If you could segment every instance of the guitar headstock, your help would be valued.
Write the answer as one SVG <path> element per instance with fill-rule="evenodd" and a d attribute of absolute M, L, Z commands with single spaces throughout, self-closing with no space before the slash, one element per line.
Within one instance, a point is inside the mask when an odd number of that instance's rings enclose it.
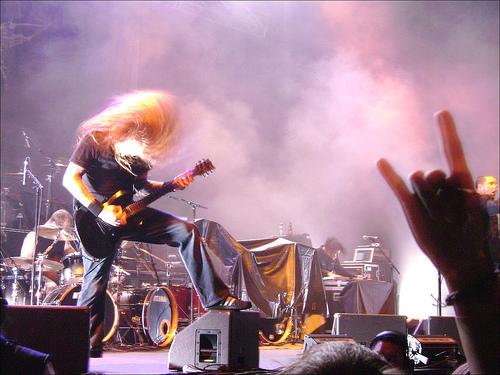
<path fill-rule="evenodd" d="M 199 161 L 198 161 L 195 166 L 193 170 L 193 176 L 196 176 L 201 175 L 205 176 L 212 172 L 215 168 L 211 161 L 208 159 L 203 159 Z"/>

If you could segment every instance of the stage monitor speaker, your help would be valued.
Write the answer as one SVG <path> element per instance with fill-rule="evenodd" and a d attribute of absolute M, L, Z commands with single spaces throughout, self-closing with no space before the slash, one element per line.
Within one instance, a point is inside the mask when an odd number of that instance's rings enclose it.
<path fill-rule="evenodd" d="M 407 333 L 406 324 L 406 316 L 378 314 L 363 314 L 341 313 L 335 313 L 334 318 L 332 332 L 335 335 L 345 335 L 351 337 L 357 342 L 364 345 L 369 345 L 372 339 L 379 333 L 383 331 L 390 330 L 398 331 L 403 333 Z"/>
<path fill-rule="evenodd" d="M 333 335 L 323 334 L 313 334 L 309 335 L 305 334 L 304 337 L 304 346 L 303 350 L 304 352 L 310 349 L 315 345 L 320 344 L 326 342 L 332 342 L 347 341 L 354 342 L 354 339 L 352 337 L 344 336 Z"/>
<path fill-rule="evenodd" d="M 448 336 L 454 339 L 458 345 L 459 350 L 462 354 L 463 351 L 455 317 L 449 316 L 444 317 L 434 316 L 429 316 L 424 325 L 424 330 L 426 335 L 441 335 Z"/>
<path fill-rule="evenodd" d="M 60 306 L 5 306 L 5 319 L 2 325 L 2 334 L 7 338 L 23 346 L 42 352 L 50 354 L 57 374 L 80 374 L 88 372 L 89 350 L 89 311 L 87 307 Z"/>
<path fill-rule="evenodd" d="M 181 369 L 222 370 L 234 370 L 255 369 L 259 368 L 258 333 L 258 322 L 259 314 L 255 312 L 247 312 L 220 310 L 211 310 L 175 335 L 168 356 L 168 368 L 177 370 Z"/>

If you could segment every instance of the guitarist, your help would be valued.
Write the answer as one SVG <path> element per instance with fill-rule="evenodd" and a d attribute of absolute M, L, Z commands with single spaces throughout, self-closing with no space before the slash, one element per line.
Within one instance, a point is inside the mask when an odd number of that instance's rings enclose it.
<path fill-rule="evenodd" d="M 201 301 L 206 308 L 242 310 L 251 307 L 250 303 L 231 296 L 228 288 L 216 273 L 197 229 L 194 225 L 165 212 L 148 207 L 131 217 L 127 217 L 124 207 L 133 202 L 132 195 L 137 192 L 150 193 L 169 184 L 175 189 L 184 189 L 193 182 L 192 171 L 183 172 L 168 183 L 156 182 L 148 179 L 148 172 L 157 160 L 168 151 L 176 132 L 178 121 L 174 98 L 168 93 L 157 91 L 140 91 L 118 97 L 109 107 L 80 125 L 78 143 L 63 177 L 63 184 L 75 198 L 75 219 L 78 233 L 83 242 L 83 236 L 97 236 L 99 231 L 85 233 L 85 228 L 79 226 L 79 217 L 90 217 L 102 227 L 113 229 L 117 235 L 104 256 L 94 257 L 92 249 L 82 247 L 84 268 L 83 285 L 78 301 L 78 306 L 90 306 L 91 357 L 101 357 L 104 328 L 105 295 L 110 271 L 114 258 L 122 240 L 164 244 L 177 247 Z M 131 194 L 122 196 L 119 202 L 106 202 L 118 191 L 125 191 Z"/>

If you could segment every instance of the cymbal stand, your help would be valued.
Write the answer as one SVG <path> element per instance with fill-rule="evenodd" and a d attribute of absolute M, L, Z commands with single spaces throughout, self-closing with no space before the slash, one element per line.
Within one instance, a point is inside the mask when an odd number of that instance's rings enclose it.
<path fill-rule="evenodd" d="M 42 254 L 38 254 L 37 257 L 36 264 L 35 269 L 36 267 L 37 287 L 36 285 L 37 290 L 35 295 L 36 297 L 36 305 L 40 305 L 42 301 L 42 277 L 43 263 L 45 256 Z"/>
<path fill-rule="evenodd" d="M 54 176 L 52 172 L 51 170 L 51 174 L 46 175 L 47 186 L 45 202 L 45 220 L 48 220 L 50 216 L 51 201 L 52 189 L 52 183 Z"/>
<path fill-rule="evenodd" d="M 293 332 L 291 336 L 292 343 L 296 343 L 300 341 L 302 330 L 302 320 L 300 315 L 297 310 L 297 304 L 307 288 L 309 287 L 307 282 L 302 287 L 297 297 L 293 303 L 290 307 L 291 308 L 290 315 L 290 319 L 292 319 L 293 325 Z M 302 302 L 305 303 L 305 301 Z"/>
<path fill-rule="evenodd" d="M 25 183 L 25 176 L 28 176 L 34 184 L 36 189 L 35 210 L 35 221 L 34 225 L 35 239 L 32 261 L 31 283 L 30 288 L 30 305 L 34 305 L 34 303 L 39 301 L 35 301 L 35 277 L 37 258 L 36 250 L 38 243 L 39 233 L 39 229 L 41 213 L 42 198 L 43 190 L 43 186 L 30 169 L 29 156 L 25 160 L 25 164 L 24 168 L 25 172 L 25 175 L 23 179 L 23 186 Z"/>

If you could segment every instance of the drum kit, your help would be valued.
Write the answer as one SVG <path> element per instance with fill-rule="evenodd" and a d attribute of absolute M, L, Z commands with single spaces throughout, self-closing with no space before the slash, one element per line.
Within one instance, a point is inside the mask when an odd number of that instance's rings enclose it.
<path fill-rule="evenodd" d="M 176 332 L 189 324 L 205 312 L 188 280 L 187 271 L 184 279 L 175 278 L 173 270 L 185 269 L 180 261 L 165 261 L 144 248 L 146 244 L 141 244 L 124 241 L 114 261 L 106 295 L 105 319 L 104 324 L 105 336 L 102 342 L 112 345 L 150 345 L 160 347 L 167 346 L 173 339 Z M 52 246 L 59 241 L 78 241 L 73 231 L 42 225 L 38 229 L 39 236 L 54 241 L 43 253 L 37 255 L 34 265 L 31 257 L 14 257 L 4 258 L 1 264 L 1 287 L 3 295 L 11 305 L 30 305 L 30 289 L 35 291 L 35 305 L 76 306 L 83 280 L 83 264 L 81 252 L 74 252 L 66 255 L 59 261 L 46 258 Z M 158 260 L 166 271 L 158 271 L 152 259 Z M 35 272 L 35 288 L 30 288 L 31 272 Z"/>

